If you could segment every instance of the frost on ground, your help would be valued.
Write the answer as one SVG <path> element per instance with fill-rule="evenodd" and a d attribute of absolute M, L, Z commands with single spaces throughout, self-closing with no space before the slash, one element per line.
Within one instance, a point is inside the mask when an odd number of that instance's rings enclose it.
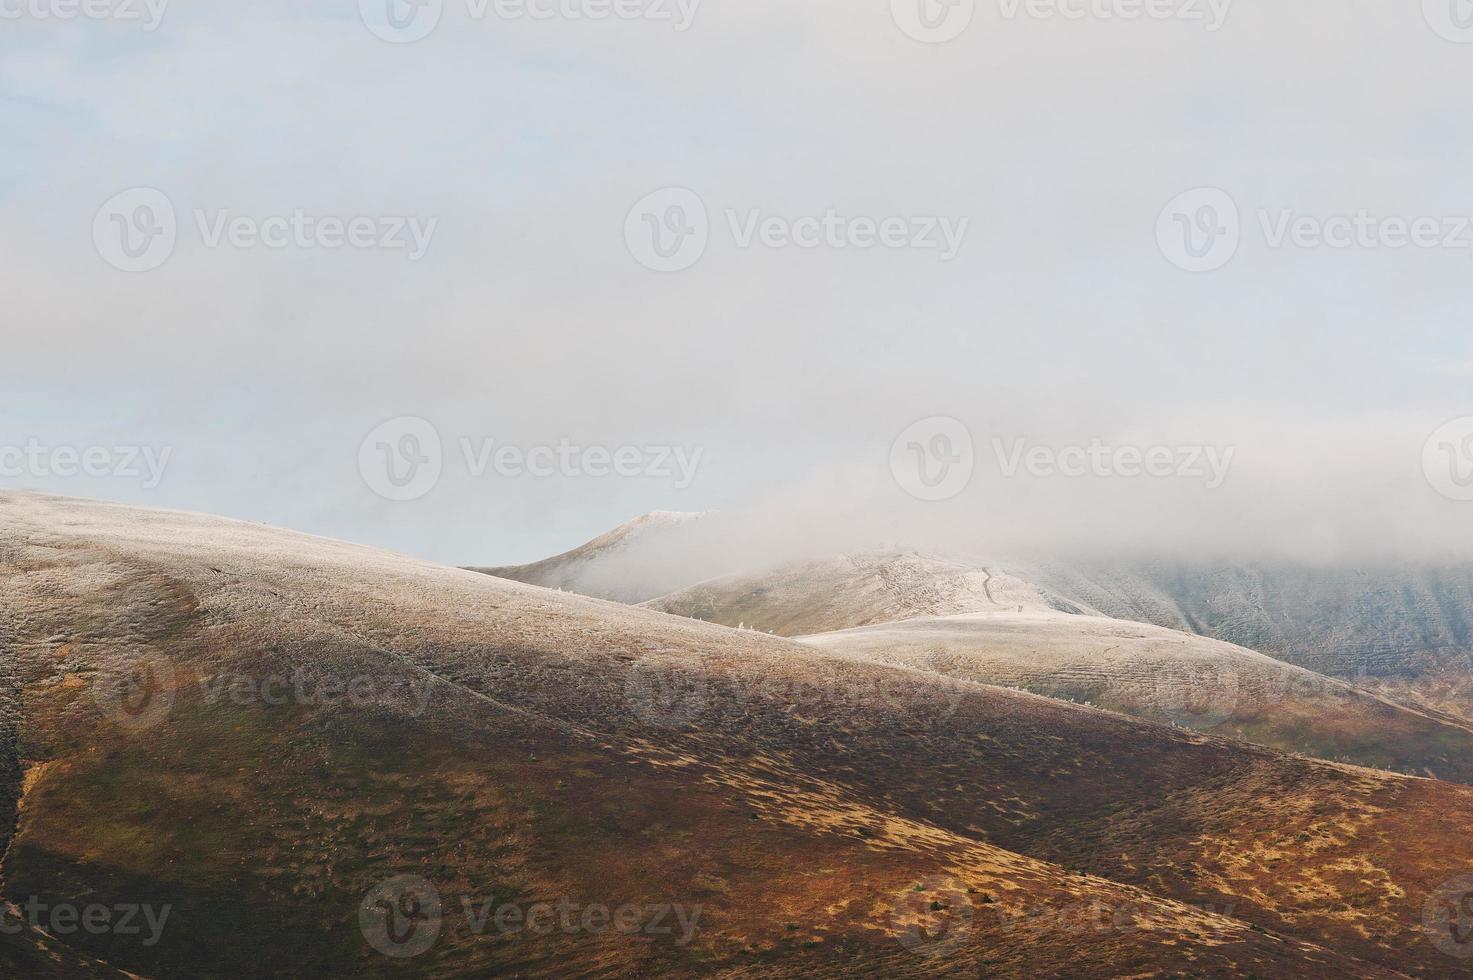
<path fill-rule="evenodd" d="M 147 948 L 120 935 L 4 936 L 0 964 L 36 958 L 54 938 L 83 962 L 144 976 L 363 975 L 977 976 L 1257 975 L 1263 977 L 1446 975 L 1452 968 L 1423 935 L 1422 909 L 1437 887 L 1472 860 L 1473 789 L 1299 757 L 917 668 L 827 652 L 795 641 L 566 594 L 256 524 L 0 492 L 0 658 L 11 684 L 3 722 L 13 731 L 0 781 L 18 811 L 5 828 L 0 897 L 175 908 L 162 942 Z M 700 927 L 687 945 L 613 931 L 496 937 L 451 920 L 419 958 L 390 963 L 364 940 L 359 906 L 381 883 L 407 874 L 432 882 L 451 910 L 504 895 L 525 903 L 701 905 Z M 916 915 L 955 916 L 958 939 L 940 961 L 916 950 L 929 934 Z M 1081 935 L 1079 909 L 1105 910 L 1094 923 Z"/>

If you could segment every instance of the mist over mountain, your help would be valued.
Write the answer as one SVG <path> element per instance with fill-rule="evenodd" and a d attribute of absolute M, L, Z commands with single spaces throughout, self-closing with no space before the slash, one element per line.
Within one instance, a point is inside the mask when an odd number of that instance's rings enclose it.
<path fill-rule="evenodd" d="M 1243 646 L 1327 675 L 1347 679 L 1473 676 L 1473 562 L 1438 559 L 1294 560 L 1282 557 L 1208 560 L 1152 555 L 1137 548 L 1105 560 L 1092 547 L 1075 556 L 991 555 L 962 542 L 947 550 L 809 554 L 846 537 L 842 529 L 825 528 L 817 519 L 806 534 L 744 514 L 717 513 L 678 522 L 642 520 L 623 525 L 599 542 L 534 565 L 488 571 L 536 584 L 693 615 L 794 635 L 940 613 L 972 612 L 992 606 L 981 589 L 989 569 L 1024 583 L 1036 601 L 1062 611 L 1089 612 L 1191 632 Z M 868 587 L 880 597 L 873 613 L 835 622 L 820 611 L 833 601 L 858 602 Z M 893 570 L 919 564 L 926 593 L 896 602 L 893 597 Z M 741 603 L 730 607 L 728 594 L 755 588 L 763 595 L 743 616 Z M 791 612 L 779 614 L 773 605 L 783 593 L 793 596 Z M 721 598 L 714 603 L 700 598 L 703 590 Z M 772 549 L 769 560 L 756 554 L 764 545 Z M 865 556 L 895 555 L 887 564 Z"/>

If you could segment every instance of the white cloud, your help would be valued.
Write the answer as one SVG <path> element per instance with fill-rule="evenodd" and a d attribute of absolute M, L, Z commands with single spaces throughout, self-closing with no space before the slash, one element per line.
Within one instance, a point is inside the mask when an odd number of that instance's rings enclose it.
<path fill-rule="evenodd" d="M 1249 239 L 1229 267 L 1206 277 L 1183 274 L 1157 254 L 1153 227 L 1162 205 L 1186 188 L 1223 187 L 1251 219 L 1255 208 L 1470 215 L 1468 131 L 1454 124 L 1458 93 L 1473 76 L 1473 51 L 1436 36 L 1413 6 L 1334 2 L 1233 5 L 1221 32 L 1179 23 L 1006 20 L 986 2 L 966 35 L 942 47 L 919 44 L 896 29 L 885 3 L 704 2 L 687 33 L 648 23 L 471 23 L 454 3 L 437 33 L 416 45 L 388 45 L 367 33 L 350 4 L 177 4 L 149 36 L 110 24 L 23 26 L 0 41 L 0 122 L 8 136 L 0 252 L 7 273 L 1 382 L 30 401 L 11 425 L 44 437 L 89 414 L 120 416 L 136 440 L 178 444 L 160 502 L 260 517 L 453 560 L 528 558 L 642 509 L 737 506 L 831 466 L 871 467 L 870 443 L 931 414 L 955 414 L 981 428 L 1088 438 L 1197 417 L 1198 441 L 1233 438 L 1278 460 L 1272 435 L 1329 421 L 1354 435 L 1370 411 L 1435 426 L 1467 399 L 1462 376 L 1425 365 L 1473 360 L 1466 324 L 1468 254 L 1288 252 Z M 428 503 L 386 511 L 366 495 L 351 464 L 361 433 L 395 414 L 433 415 L 448 431 L 524 441 L 693 442 L 708 447 L 706 475 L 685 494 L 645 482 L 445 484 Z M 412 266 L 393 254 L 210 250 L 188 235 L 163 270 L 129 278 L 101 263 L 90 242 L 94 210 L 118 191 L 139 184 L 165 189 L 185 217 L 195 208 L 439 216 L 433 251 Z M 714 212 L 965 215 L 972 227 L 955 263 L 907 252 L 738 249 L 718 239 L 690 272 L 657 276 L 631 260 L 620 237 L 628 208 L 652 189 L 692 187 Z M 1380 540 L 1418 548 L 1443 511 L 1407 530 L 1387 502 L 1417 443 L 1376 456 L 1348 499 L 1381 514 Z M 1242 513 L 1278 513 L 1311 478 L 1282 460 L 1281 476 L 1243 484 Z M 1141 497 L 1115 525 L 1184 535 L 1204 511 L 1182 502 L 1178 525 L 1150 520 L 1155 502 Z M 1079 502 L 1044 494 L 1003 501 L 1045 528 Z M 1341 441 L 1304 454 L 1338 466 Z"/>

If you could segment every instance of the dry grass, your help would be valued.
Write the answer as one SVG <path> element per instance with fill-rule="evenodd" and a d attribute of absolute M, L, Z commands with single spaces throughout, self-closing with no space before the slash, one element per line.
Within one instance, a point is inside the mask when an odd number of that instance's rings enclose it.
<path fill-rule="evenodd" d="M 338 543 L 212 519 L 10 494 L 0 495 L 3 655 L 16 687 L 4 719 L 18 735 L 10 791 L 21 807 L 2 871 L 6 898 L 174 903 L 176 924 L 156 948 L 115 936 L 67 936 L 72 951 L 145 976 L 430 975 L 616 976 L 1446 976 L 1461 968 L 1420 935 L 1421 906 L 1430 891 L 1473 859 L 1473 791 L 1305 760 L 997 688 L 837 657 L 789 641 L 545 591 Z M 687 945 L 644 934 L 477 935 L 453 915 L 429 952 L 394 962 L 370 950 L 357 926 L 358 903 L 376 882 L 406 873 L 431 879 L 454 910 L 462 897 L 702 905 L 701 927 Z M 212 701 L 207 680 L 229 670 L 256 679 L 302 672 L 311 683 L 373 677 L 375 697 L 364 703 Z M 93 696 L 101 673 L 148 662 L 165 664 L 167 715 L 146 730 L 121 728 Z M 938 956 L 913 952 L 905 938 L 944 941 Z"/>

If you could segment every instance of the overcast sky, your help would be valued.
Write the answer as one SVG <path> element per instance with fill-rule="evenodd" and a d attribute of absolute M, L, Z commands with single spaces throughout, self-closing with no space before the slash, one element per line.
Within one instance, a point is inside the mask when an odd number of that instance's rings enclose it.
<path fill-rule="evenodd" d="M 1085 542 L 1421 550 L 1470 537 L 1473 503 L 1457 499 L 1473 465 L 1472 424 L 1434 431 L 1473 412 L 1473 156 L 1467 114 L 1473 43 L 1456 1 L 1070 0 L 1063 5 L 958 0 L 624 0 L 616 6 L 641 18 L 590 20 L 608 0 L 557 0 L 548 19 L 458 0 L 416 9 L 403 0 L 173 0 L 153 26 L 144 0 L 117 0 L 116 18 L 56 19 L 67 0 L 0 0 L 0 267 L 3 271 L 0 446 L 35 449 L 0 484 L 255 519 L 457 563 L 504 563 L 549 555 L 648 509 L 754 511 L 768 524 L 864 541 Z M 914 422 L 954 418 L 972 443 L 970 483 L 933 501 L 896 471 L 892 445 Z M 1099 456 L 1085 476 L 1062 475 L 1094 443 L 1178 451 L 1172 475 L 1133 476 L 1131 457 Z M 1232 450 L 1222 482 L 1188 469 L 1192 450 Z M 954 458 L 933 422 L 896 450 Z M 540 477 L 538 447 L 600 448 Z M 126 447 L 169 453 L 156 486 Z M 74 476 L 58 447 L 107 449 Z M 1001 469 L 1020 445 L 1048 456 L 1009 477 Z M 1348 247 L 1315 244 L 1363 210 Z M 367 218 L 359 245 L 329 246 L 351 218 Z"/>

